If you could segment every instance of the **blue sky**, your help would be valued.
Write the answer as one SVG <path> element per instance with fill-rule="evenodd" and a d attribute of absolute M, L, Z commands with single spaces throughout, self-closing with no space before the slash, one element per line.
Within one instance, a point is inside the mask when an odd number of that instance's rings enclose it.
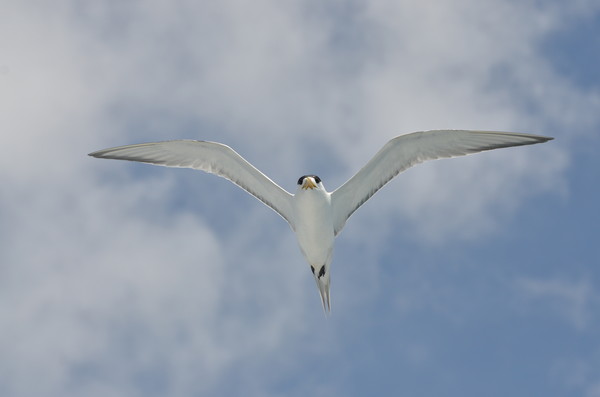
<path fill-rule="evenodd" d="M 4 131 L 0 169 L 0 390 L 1 396 L 362 396 L 368 394 L 419 396 L 600 396 L 600 250 L 597 245 L 600 114 L 600 6 L 597 1 L 473 1 L 398 2 L 236 1 L 209 2 L 173 1 L 80 2 L 65 0 L 4 4 L 0 20 L 0 130 Z M 537 133 L 557 138 L 550 143 L 427 163 L 404 172 L 354 214 L 338 238 L 332 268 L 332 317 L 325 319 L 311 274 L 287 225 L 269 209 L 225 180 L 197 172 L 88 158 L 86 153 L 109 146 L 179 138 L 213 140 L 228 144 L 290 192 L 301 174 L 317 173 L 330 191 L 350 177 L 389 139 L 402 133 L 437 128 L 489 129 Z"/>

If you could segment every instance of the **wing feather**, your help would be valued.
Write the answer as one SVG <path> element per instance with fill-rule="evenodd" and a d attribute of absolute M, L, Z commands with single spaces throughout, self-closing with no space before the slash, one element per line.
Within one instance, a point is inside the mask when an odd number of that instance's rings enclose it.
<path fill-rule="evenodd" d="M 292 205 L 291 200 L 293 196 L 253 166 L 241 156 L 227 145 L 213 142 L 189 140 L 175 140 L 169 141 L 122 146 L 98 151 L 88 154 L 97 158 L 115 159 L 141 162 L 170 167 L 190 168 L 199 170 L 225 178 L 237 185 L 258 199 L 278 213 L 294 228 Z"/>
<path fill-rule="evenodd" d="M 428 160 L 456 157 L 488 150 L 514 146 L 528 145 L 545 142 L 554 138 L 528 134 L 491 131 L 448 130 L 430 130 L 402 135 L 392 139 L 357 173 L 331 194 L 335 235 L 341 231 L 349 217 L 365 202 L 382 187 L 401 172 L 415 165 Z"/>

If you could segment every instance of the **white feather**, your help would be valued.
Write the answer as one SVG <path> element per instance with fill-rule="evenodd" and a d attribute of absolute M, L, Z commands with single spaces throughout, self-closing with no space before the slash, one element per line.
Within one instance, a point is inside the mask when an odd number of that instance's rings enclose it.
<path fill-rule="evenodd" d="M 288 193 L 226 145 L 204 141 L 180 140 L 124 146 L 99 151 L 89 154 L 95 157 L 143 162 L 163 166 L 193 168 L 226 178 L 260 200 L 287 220 L 295 232 L 302 252 L 311 268 L 319 289 L 323 306 L 327 313 L 330 309 L 329 287 L 330 283 L 330 267 L 335 236 L 340 233 L 349 217 L 376 192 L 399 173 L 416 164 L 432 159 L 455 157 L 492 149 L 545 142 L 553 138 L 534 135 L 492 131 L 434 130 L 402 135 L 391 140 L 354 176 L 332 193 L 328 193 L 316 177 L 308 176 L 294 195 Z"/>
<path fill-rule="evenodd" d="M 456 157 L 488 150 L 507 147 L 533 144 L 545 142 L 554 138 L 528 134 L 491 131 L 450 130 L 431 130 L 402 135 L 392 139 L 357 173 L 340 187 L 331 193 L 335 235 L 339 234 L 349 217 L 365 202 L 382 187 L 401 172 L 413 166 L 428 160 Z"/>
<path fill-rule="evenodd" d="M 245 190 L 281 215 L 294 229 L 292 200 L 293 196 L 257 169 L 227 145 L 213 142 L 189 140 L 175 140 L 169 141 L 122 146 L 93 152 L 90 156 L 100 158 L 125 160 L 141 162 L 170 167 L 191 168 L 214 174 L 227 179 Z"/>

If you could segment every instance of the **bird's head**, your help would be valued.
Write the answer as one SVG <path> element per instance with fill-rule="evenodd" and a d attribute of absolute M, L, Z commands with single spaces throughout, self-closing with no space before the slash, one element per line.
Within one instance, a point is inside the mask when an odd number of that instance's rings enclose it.
<path fill-rule="evenodd" d="M 319 267 L 311 266 L 311 270 L 317 284 L 322 302 L 323 308 L 326 314 L 330 314 L 329 313 L 331 309 L 330 304 L 330 277 L 329 270 L 327 265 L 323 265 Z"/>
<path fill-rule="evenodd" d="M 299 178 L 297 183 L 298 185 L 298 189 L 305 190 L 319 188 L 323 188 L 321 180 L 318 176 L 314 175 L 304 175 Z"/>

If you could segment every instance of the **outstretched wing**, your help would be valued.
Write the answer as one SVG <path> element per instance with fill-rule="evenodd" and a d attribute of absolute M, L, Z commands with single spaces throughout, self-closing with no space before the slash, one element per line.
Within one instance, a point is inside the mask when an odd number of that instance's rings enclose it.
<path fill-rule="evenodd" d="M 355 211 L 384 185 L 401 172 L 424 161 L 465 155 L 500 148 L 541 143 L 554 138 L 528 134 L 490 131 L 446 130 L 433 130 L 412 133 L 396 137 L 391 140 L 356 174 L 331 194 L 335 235 L 340 232 L 348 219 Z"/>
<path fill-rule="evenodd" d="M 223 144 L 213 142 L 189 140 L 175 140 L 169 141 L 122 146 L 96 151 L 88 155 L 99 158 L 116 159 L 141 162 L 170 167 L 192 168 L 214 174 L 227 179 L 242 188 L 278 213 L 294 228 L 292 204 L 291 200 L 293 196 L 278 185 L 252 165 L 231 148 Z"/>

